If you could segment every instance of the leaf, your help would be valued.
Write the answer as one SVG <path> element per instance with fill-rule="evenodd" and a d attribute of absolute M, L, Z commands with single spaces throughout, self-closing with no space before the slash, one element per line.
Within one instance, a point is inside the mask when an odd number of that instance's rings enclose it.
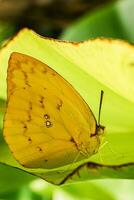
<path fill-rule="evenodd" d="M 99 153 L 80 162 L 71 164 L 72 165 L 49 170 L 43 169 L 28 169 L 21 166 L 14 159 L 7 146 L 4 142 L 1 147 L 2 151 L 0 154 L 0 161 L 7 164 L 21 169 L 38 176 L 52 183 L 57 184 L 100 178 L 126 178 L 130 179 L 134 178 L 134 141 L 134 114 L 133 116 L 134 108 L 134 92 L 133 88 L 134 80 L 134 73 L 133 69 L 134 63 L 134 47 L 128 43 L 118 40 L 99 39 L 87 41 L 83 43 L 72 43 L 59 41 L 40 37 L 31 30 L 24 29 L 5 47 L 0 51 L 0 74 L 2 74 L 0 81 L 0 85 L 2 85 L 1 98 L 6 99 L 6 73 L 10 54 L 15 51 L 26 54 L 38 59 L 47 64 L 57 71 L 61 75 L 73 85 L 89 105 L 96 117 L 98 116 L 98 111 L 100 95 L 100 91 L 104 90 L 104 97 L 101 116 L 101 124 L 106 125 L 106 136 L 105 140 L 109 143 L 100 148 Z"/>
<path fill-rule="evenodd" d="M 119 38 L 127 40 L 131 42 L 134 42 L 134 28 L 133 24 L 134 18 L 134 11 L 133 13 L 134 7 L 134 1 L 132 0 L 128 0 L 126 1 L 117 1 L 111 4 L 102 7 L 92 12 L 88 13 L 84 16 L 75 22 L 63 32 L 60 38 L 65 40 L 76 41 L 81 41 L 86 40 L 90 38 L 102 37 L 115 38 Z"/>
<path fill-rule="evenodd" d="M 15 34 L 15 27 L 12 22 L 12 25 L 11 23 L 4 20 L 0 20 L 0 48 L 2 44 L 3 46 L 4 41 L 7 40 L 10 36 L 11 38 L 11 34 L 12 36 L 14 32 Z"/>
<path fill-rule="evenodd" d="M 17 190 L 22 186 L 31 181 L 35 179 L 35 177 L 31 175 L 27 174 L 24 172 L 14 168 L 1 164 L 0 165 L 0 198 L 1 196 L 1 195 L 8 192 L 8 193 L 13 191 L 16 190 Z M 12 184 L 10 184 L 10 183 L 12 179 Z"/>
<path fill-rule="evenodd" d="M 108 180 L 95 180 L 84 182 L 82 182 L 78 184 L 64 185 L 60 187 L 60 191 L 62 188 L 62 191 L 66 192 L 66 193 L 71 195 L 74 197 L 71 199 L 75 199 L 75 198 L 79 200 L 80 199 L 84 200 L 91 199 L 98 200 L 102 199 L 117 200 L 127 199 L 129 198 L 131 200 L 133 199 L 134 192 L 133 191 L 134 182 L 131 180 L 121 180 L 115 179 L 117 180 L 112 180 L 106 179 Z M 63 196 L 62 193 L 61 195 Z M 55 194 L 55 192 L 53 193 Z M 55 197 L 55 195 L 53 196 Z M 63 197 L 62 199 L 64 199 Z"/>

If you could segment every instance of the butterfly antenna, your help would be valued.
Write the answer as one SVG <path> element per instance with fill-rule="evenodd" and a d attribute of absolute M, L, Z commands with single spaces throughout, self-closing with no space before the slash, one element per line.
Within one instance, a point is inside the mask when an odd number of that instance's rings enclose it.
<path fill-rule="evenodd" d="M 105 91 L 101 90 L 101 94 L 100 99 L 99 109 L 98 122 L 98 126 L 100 126 L 100 117 L 101 113 L 102 103 L 104 92 Z"/>

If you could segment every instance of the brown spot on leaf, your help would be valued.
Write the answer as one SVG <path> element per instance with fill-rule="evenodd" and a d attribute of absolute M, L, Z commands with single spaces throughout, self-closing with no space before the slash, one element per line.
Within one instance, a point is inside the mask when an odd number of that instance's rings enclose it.
<path fill-rule="evenodd" d="M 132 62 L 130 63 L 129 64 L 130 67 L 134 67 L 134 62 Z"/>
<path fill-rule="evenodd" d="M 80 178 L 80 176 L 79 169 L 76 173 L 79 178 Z"/>

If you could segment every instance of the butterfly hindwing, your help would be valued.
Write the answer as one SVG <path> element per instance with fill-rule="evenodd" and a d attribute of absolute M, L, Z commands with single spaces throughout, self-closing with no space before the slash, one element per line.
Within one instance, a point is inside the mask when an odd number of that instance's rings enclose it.
<path fill-rule="evenodd" d="M 29 56 L 18 53 L 13 53 L 10 58 L 9 63 L 7 83 L 8 81 L 8 101 L 7 110 L 5 116 L 4 131 L 4 135 L 7 142 L 16 159 L 24 166 L 32 168 L 38 168 L 42 167 L 47 168 L 53 168 L 68 164 L 73 162 L 80 152 L 79 160 L 91 155 L 97 151 L 99 144 L 99 137 L 90 137 L 96 130 L 96 121 L 89 107 L 75 89 L 64 79 L 52 69 L 43 63 Z"/>

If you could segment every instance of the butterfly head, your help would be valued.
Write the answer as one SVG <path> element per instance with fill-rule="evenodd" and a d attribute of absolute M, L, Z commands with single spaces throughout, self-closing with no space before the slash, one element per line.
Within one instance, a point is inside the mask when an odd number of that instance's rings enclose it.
<path fill-rule="evenodd" d="M 85 145 L 85 147 L 86 145 L 88 150 L 89 148 L 88 155 L 90 150 L 91 154 L 92 155 L 98 152 L 98 150 L 103 139 L 103 138 L 105 131 L 105 127 L 101 125 L 97 125 L 96 127 L 96 131 L 90 135 L 90 143 Z"/>
<path fill-rule="evenodd" d="M 105 129 L 105 127 L 101 125 L 96 125 L 96 128 L 92 133 L 88 134 L 88 138 L 84 137 L 86 138 L 82 137 L 79 137 L 79 142 L 78 147 L 82 155 L 85 155 L 85 157 L 88 157 L 96 153 L 97 153 L 101 143 L 102 139 L 104 135 Z"/>
<path fill-rule="evenodd" d="M 105 127 L 101 125 L 97 125 L 96 131 L 96 135 L 101 136 L 103 135 L 105 131 Z"/>

